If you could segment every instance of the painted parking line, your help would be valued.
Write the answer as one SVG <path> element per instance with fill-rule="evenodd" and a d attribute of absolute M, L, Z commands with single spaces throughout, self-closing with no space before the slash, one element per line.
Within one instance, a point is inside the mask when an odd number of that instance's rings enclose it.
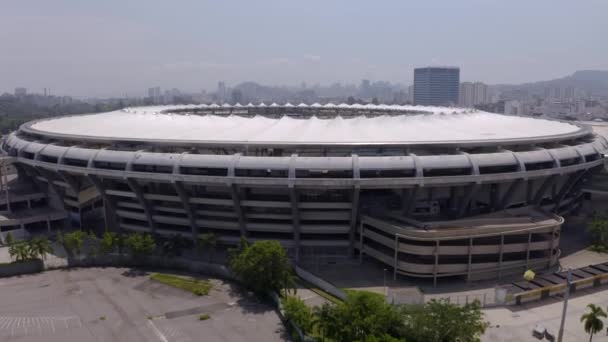
<path fill-rule="evenodd" d="M 0 334 L 5 335 L 10 334 L 11 336 L 24 335 L 42 335 L 46 333 L 56 333 L 56 323 L 60 324 L 61 329 L 80 328 L 82 324 L 80 317 L 76 316 L 0 316 Z"/>

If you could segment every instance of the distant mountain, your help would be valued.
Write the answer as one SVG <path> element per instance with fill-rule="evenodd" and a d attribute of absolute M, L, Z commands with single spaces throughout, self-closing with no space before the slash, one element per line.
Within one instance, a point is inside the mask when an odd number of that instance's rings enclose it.
<path fill-rule="evenodd" d="M 608 71 L 602 70 L 580 70 L 582 71 L 577 71 L 571 75 L 557 79 L 514 85 L 495 85 L 494 88 L 501 91 L 512 91 L 517 90 L 522 91 L 526 91 L 531 94 L 542 94 L 546 88 L 552 88 L 559 87 L 561 88 L 572 87 L 595 96 L 604 96 L 608 97 Z"/>

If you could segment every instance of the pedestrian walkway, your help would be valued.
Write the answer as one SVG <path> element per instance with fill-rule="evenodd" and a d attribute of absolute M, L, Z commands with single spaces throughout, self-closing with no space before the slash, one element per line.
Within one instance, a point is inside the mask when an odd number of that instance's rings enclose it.
<path fill-rule="evenodd" d="M 561 298 L 535 303 L 513 306 L 484 309 L 485 318 L 492 324 L 483 337 L 482 342 L 504 342 L 535 341 L 532 337 L 532 331 L 537 324 L 544 326 L 552 335 L 557 336 L 560 322 L 563 303 Z M 607 311 L 608 303 L 608 290 L 600 291 L 589 289 L 578 292 L 570 298 L 568 308 L 563 341 L 587 341 L 590 337 L 585 332 L 580 317 L 585 313 L 587 304 L 595 304 Z M 593 341 L 608 341 L 604 331 L 597 336 Z M 604 321 L 606 327 L 608 325 L 608 321 Z"/>

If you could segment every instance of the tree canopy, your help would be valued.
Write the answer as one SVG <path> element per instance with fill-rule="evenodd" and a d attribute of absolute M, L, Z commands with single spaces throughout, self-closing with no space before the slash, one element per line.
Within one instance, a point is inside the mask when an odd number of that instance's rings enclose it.
<path fill-rule="evenodd" d="M 608 251 L 608 219 L 604 216 L 600 216 L 596 215 L 588 225 L 587 230 L 590 235 L 592 239 L 592 248 L 599 252 L 604 252 Z"/>
<path fill-rule="evenodd" d="M 322 335 L 336 341 L 386 341 L 388 337 L 403 337 L 405 325 L 398 307 L 386 303 L 382 297 L 372 293 L 361 291 L 349 292 L 345 301 L 337 305 L 324 304 L 324 305 L 315 309 L 315 314 L 318 325 Z"/>
<path fill-rule="evenodd" d="M 232 253 L 230 263 L 230 267 L 237 277 L 241 279 L 246 286 L 259 293 L 266 293 L 271 290 L 281 294 L 281 291 L 293 288 L 294 282 L 292 266 L 290 261 L 284 249 L 278 241 L 258 241 L 250 245 L 243 245 Z"/>
<path fill-rule="evenodd" d="M 480 305 L 478 301 L 461 306 L 455 305 L 450 303 L 445 300 L 433 300 L 421 306 L 404 306 L 404 316 L 406 324 L 406 336 L 408 341 L 450 342 L 451 341 L 474 342 L 479 341 L 481 336 L 485 331 L 489 324 L 483 320 L 483 315 Z"/>

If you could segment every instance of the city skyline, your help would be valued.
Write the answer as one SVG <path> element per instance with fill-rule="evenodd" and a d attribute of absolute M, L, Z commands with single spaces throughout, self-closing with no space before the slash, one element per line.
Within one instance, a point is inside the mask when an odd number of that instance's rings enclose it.
<path fill-rule="evenodd" d="M 272 85 L 329 83 L 358 84 L 360 79 L 383 80 L 406 85 L 413 84 L 413 68 L 431 65 L 458 65 L 462 70 L 462 81 L 479 81 L 489 84 L 510 84 L 556 78 L 581 69 L 608 69 L 606 45 L 597 43 L 598 33 L 608 28 L 601 14 L 608 10 L 608 4 L 596 1 L 581 3 L 539 1 L 532 3 L 520 3 L 526 11 L 512 11 L 519 4 L 484 1 L 412 3 L 390 2 L 381 5 L 358 2 L 288 4 L 273 1 L 264 4 L 185 2 L 179 5 L 156 2 L 109 2 L 87 5 L 67 0 L 51 3 L 29 0 L 7 5 L 0 14 L 0 29 L 5 52 L 0 57 L 0 92 L 11 92 L 16 87 L 35 89 L 52 88 L 54 94 L 68 94 L 76 96 L 114 96 L 125 93 L 142 96 L 150 86 L 175 87 L 191 91 L 214 88 L 220 80 L 231 86 L 249 80 Z M 576 23 L 576 31 L 564 23 Z"/>

